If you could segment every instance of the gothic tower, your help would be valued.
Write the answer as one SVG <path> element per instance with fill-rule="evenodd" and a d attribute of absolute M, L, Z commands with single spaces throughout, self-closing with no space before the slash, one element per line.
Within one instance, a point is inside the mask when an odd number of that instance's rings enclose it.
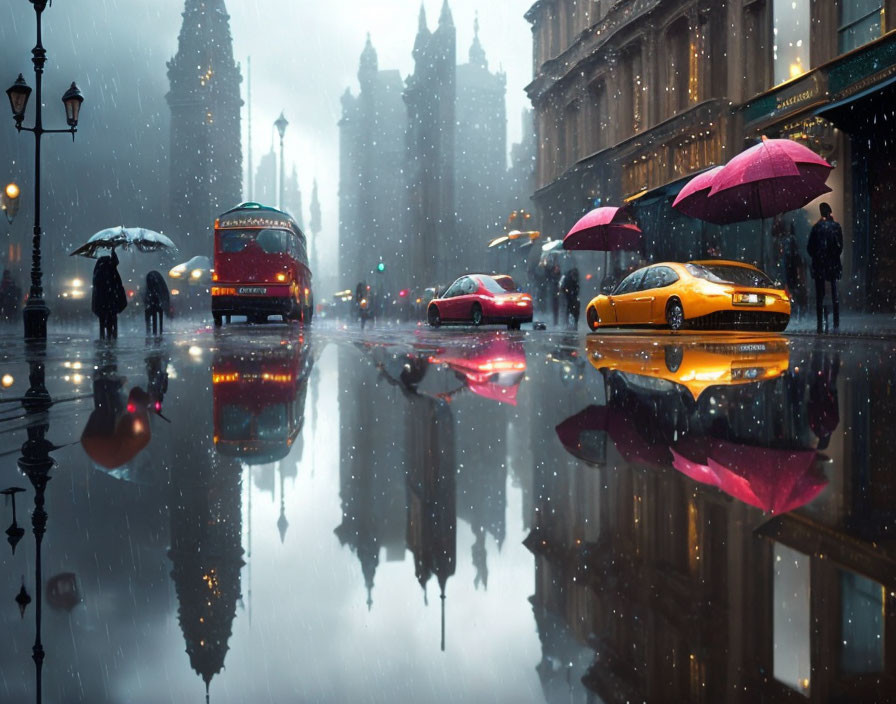
<path fill-rule="evenodd" d="M 511 211 L 503 212 L 502 205 L 507 201 L 506 174 L 506 111 L 505 107 L 506 79 L 503 72 L 491 72 L 479 36 L 478 16 L 474 25 L 474 39 L 469 51 L 469 62 L 457 67 L 456 135 L 457 149 L 455 166 L 457 217 L 455 236 L 461 255 L 459 271 L 471 270 L 480 267 L 486 240 L 503 232 L 504 220 Z"/>
<path fill-rule="evenodd" d="M 408 117 L 407 148 L 408 152 L 407 182 L 411 246 L 410 276 L 417 276 L 417 285 L 448 284 L 457 271 L 456 246 L 454 240 L 455 214 L 455 173 L 456 32 L 448 2 L 444 1 L 436 31 L 429 32 L 423 7 L 420 12 L 419 28 L 413 52 L 415 67 L 413 75 L 408 78 L 404 95 Z"/>
<path fill-rule="evenodd" d="M 234 61 L 228 15 L 223 0 L 186 0 L 177 54 L 167 65 L 170 90 L 166 97 L 171 110 L 169 228 L 183 255 L 210 254 L 214 217 L 241 201 L 242 179 L 240 68 Z"/>

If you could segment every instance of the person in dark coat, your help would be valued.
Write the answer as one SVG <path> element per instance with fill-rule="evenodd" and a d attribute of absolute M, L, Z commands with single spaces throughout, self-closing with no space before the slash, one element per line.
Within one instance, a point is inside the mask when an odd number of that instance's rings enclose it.
<path fill-rule="evenodd" d="M 163 322 L 164 314 L 169 310 L 170 300 L 169 290 L 161 273 L 154 270 L 147 273 L 145 286 L 143 294 L 144 313 L 146 328 L 146 334 L 150 335 L 150 322 L 153 335 L 163 334 Z"/>
<path fill-rule="evenodd" d="M 573 329 L 578 327 L 580 307 L 579 292 L 579 273 L 577 268 L 573 267 L 566 272 L 560 282 L 560 290 L 566 302 L 566 312 L 567 322 L 571 316 L 573 320 Z"/>
<path fill-rule="evenodd" d="M 810 362 L 810 372 L 808 410 L 809 426 L 818 439 L 816 450 L 827 450 L 832 434 L 840 424 L 839 404 L 837 380 L 841 362 L 839 352 L 813 351 Z"/>
<path fill-rule="evenodd" d="M 837 280 L 842 276 L 842 266 L 840 258 L 843 247 L 843 238 L 841 226 L 833 219 L 831 206 L 827 203 L 820 203 L 820 218 L 811 230 L 808 241 L 807 250 L 811 258 L 811 273 L 815 282 L 817 318 L 817 333 L 823 332 L 823 307 L 826 283 L 830 283 L 833 313 L 833 324 L 835 332 L 839 327 L 839 302 L 837 288 Z"/>
<path fill-rule="evenodd" d="M 103 256 L 98 259 L 93 272 L 92 311 L 99 319 L 100 329 L 100 339 L 117 339 L 118 326 L 117 321 L 118 314 L 124 310 L 127 305 L 127 298 L 121 278 L 117 268 L 119 261 L 114 249 L 110 256 Z"/>

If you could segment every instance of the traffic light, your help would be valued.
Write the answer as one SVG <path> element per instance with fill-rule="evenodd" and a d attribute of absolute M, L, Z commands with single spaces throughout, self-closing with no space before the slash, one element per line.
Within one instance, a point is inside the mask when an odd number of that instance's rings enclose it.
<path fill-rule="evenodd" d="M 377 265 L 376 270 L 380 273 L 384 272 L 386 267 L 384 262 L 380 261 Z"/>

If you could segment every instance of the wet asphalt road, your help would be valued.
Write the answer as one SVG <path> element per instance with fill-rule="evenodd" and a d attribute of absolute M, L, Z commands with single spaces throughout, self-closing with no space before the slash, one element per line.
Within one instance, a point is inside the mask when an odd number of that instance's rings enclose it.
<path fill-rule="evenodd" d="M 896 695 L 890 638 L 894 637 L 894 378 L 893 343 L 803 336 L 623 334 L 419 328 L 411 325 L 360 329 L 326 321 L 311 328 L 235 325 L 216 332 L 201 322 L 181 322 L 159 341 L 128 330 L 111 346 L 78 333 L 55 332 L 46 350 L 26 350 L 10 328 L 0 338 L 0 488 L 19 486 L 15 516 L 24 533 L 14 550 L 0 550 L 0 702 L 35 702 L 36 540 L 31 527 L 37 486 L 48 516 L 40 553 L 44 702 L 195 702 L 208 690 L 212 702 L 361 701 L 775 701 L 797 691 L 821 702 L 838 696 L 855 702 Z M 18 400 L 42 375 L 53 405 L 27 412 Z M 14 598 L 23 584 L 31 599 L 22 615 Z M 0 502 L 4 527 L 12 521 L 12 504 Z"/>

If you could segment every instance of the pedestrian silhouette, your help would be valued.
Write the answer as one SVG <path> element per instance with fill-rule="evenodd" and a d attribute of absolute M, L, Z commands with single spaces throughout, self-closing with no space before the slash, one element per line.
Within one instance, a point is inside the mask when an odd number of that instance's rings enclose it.
<path fill-rule="evenodd" d="M 118 329 L 117 316 L 127 307 L 127 298 L 117 266 L 119 261 L 114 249 L 110 256 L 103 256 L 98 259 L 93 272 L 92 311 L 99 319 L 100 331 L 100 339 L 117 339 Z"/>
<path fill-rule="evenodd" d="M 143 295 L 144 312 L 146 328 L 146 334 L 150 335 L 150 326 L 154 335 L 163 333 L 163 321 L 165 312 L 169 311 L 170 299 L 169 291 L 163 277 L 158 271 L 152 270 L 146 274 L 146 282 Z"/>
<path fill-rule="evenodd" d="M 816 295 L 817 332 L 820 333 L 827 328 L 827 321 L 824 309 L 825 284 L 830 284 L 833 313 L 833 326 L 835 331 L 839 329 L 839 301 L 836 281 L 842 276 L 842 266 L 840 258 L 843 247 L 843 238 L 841 226 L 833 219 L 831 206 L 827 203 L 820 203 L 820 218 L 811 230 L 807 246 L 807 250 L 811 258 L 811 272 L 815 283 Z"/>
<path fill-rule="evenodd" d="M 562 278 L 560 284 L 560 291 L 564 297 L 566 304 L 566 312 L 567 324 L 569 324 L 569 319 L 572 318 L 572 327 L 577 330 L 580 310 L 579 289 L 579 273 L 577 268 L 573 267 L 566 272 Z"/>

